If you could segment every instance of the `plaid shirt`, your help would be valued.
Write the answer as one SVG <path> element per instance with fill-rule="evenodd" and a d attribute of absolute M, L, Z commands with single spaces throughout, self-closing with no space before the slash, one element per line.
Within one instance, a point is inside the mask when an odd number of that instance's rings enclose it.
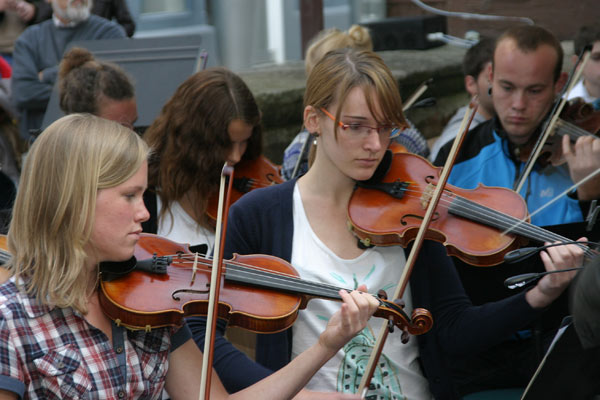
<path fill-rule="evenodd" d="M 11 391 L 25 399 L 130 399 L 134 398 L 157 399 L 161 398 L 168 366 L 168 357 L 174 328 L 159 328 L 148 332 L 127 330 L 114 324 L 112 331 L 113 339 L 112 344 L 104 333 L 88 323 L 79 312 L 70 308 L 53 308 L 39 305 L 34 299 L 19 291 L 12 279 L 0 287 L 0 389 Z"/>

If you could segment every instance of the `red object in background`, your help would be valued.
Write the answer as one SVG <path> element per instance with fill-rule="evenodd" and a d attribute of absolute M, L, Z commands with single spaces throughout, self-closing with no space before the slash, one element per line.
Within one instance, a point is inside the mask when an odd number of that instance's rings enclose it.
<path fill-rule="evenodd" d="M 12 74 L 12 69 L 10 65 L 4 58 L 0 56 L 0 77 L 3 78 L 10 78 Z"/>

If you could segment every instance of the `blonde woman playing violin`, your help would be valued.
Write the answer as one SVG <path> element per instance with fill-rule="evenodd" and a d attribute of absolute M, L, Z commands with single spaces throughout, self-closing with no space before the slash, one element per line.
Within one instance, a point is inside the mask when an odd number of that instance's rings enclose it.
<path fill-rule="evenodd" d="M 98 302 L 98 264 L 103 261 L 123 261 L 132 256 L 141 231 L 141 223 L 149 217 L 141 197 L 147 186 L 148 146 L 132 131 L 116 123 L 87 114 L 74 114 L 61 118 L 46 129 L 33 145 L 27 158 L 16 200 L 13 218 L 8 235 L 8 245 L 12 258 L 7 265 L 12 277 L 0 287 L 0 399 L 160 398 L 164 389 L 175 399 L 197 399 L 200 385 L 201 352 L 193 341 L 186 325 L 135 331 L 125 329 L 107 318 Z M 239 393 L 229 395 L 215 375 L 211 388 L 210 399 L 288 399 L 295 395 L 320 366 L 364 326 L 378 304 L 371 296 L 355 292 L 341 293 L 343 305 L 311 348 L 298 357 L 290 366 Z"/>

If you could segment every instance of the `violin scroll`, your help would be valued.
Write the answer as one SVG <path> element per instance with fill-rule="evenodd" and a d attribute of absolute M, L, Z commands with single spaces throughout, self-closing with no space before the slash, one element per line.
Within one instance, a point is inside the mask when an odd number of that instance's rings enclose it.
<path fill-rule="evenodd" d="M 373 316 L 384 318 L 391 322 L 395 326 L 399 328 L 404 332 L 407 332 L 412 335 L 420 335 L 428 332 L 431 328 L 433 324 L 433 319 L 431 314 L 428 310 L 421 308 L 417 308 L 413 310 L 411 319 L 408 317 L 404 310 L 404 306 L 405 305 L 379 298 L 380 306 Z"/>
<path fill-rule="evenodd" d="M 260 156 L 253 160 L 243 160 L 235 165 L 233 173 L 233 189 L 231 195 L 231 202 L 232 204 L 240 198 L 244 194 L 257 188 L 269 186 L 275 184 L 283 183 L 283 179 L 280 172 L 280 168 L 263 156 Z M 219 197 L 215 196 L 209 199 L 206 213 L 213 223 L 217 218 L 218 198 Z"/>

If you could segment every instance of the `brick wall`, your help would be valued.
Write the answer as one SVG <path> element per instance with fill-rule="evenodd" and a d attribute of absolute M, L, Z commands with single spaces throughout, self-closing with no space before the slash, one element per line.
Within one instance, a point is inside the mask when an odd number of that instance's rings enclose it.
<path fill-rule="evenodd" d="M 569 1 L 547 0 L 421 0 L 428 5 L 443 10 L 496 15 L 526 17 L 533 19 L 535 23 L 550 30 L 561 40 L 571 40 L 581 25 L 587 24 L 600 23 L 600 0 L 579 0 Z M 474 30 L 486 35 L 496 35 L 516 22 L 504 22 L 467 20 L 448 17 L 448 33 L 462 38 L 467 30 Z M 417 6 L 410 0 L 387 0 L 388 16 L 401 16 L 430 14 Z"/>

